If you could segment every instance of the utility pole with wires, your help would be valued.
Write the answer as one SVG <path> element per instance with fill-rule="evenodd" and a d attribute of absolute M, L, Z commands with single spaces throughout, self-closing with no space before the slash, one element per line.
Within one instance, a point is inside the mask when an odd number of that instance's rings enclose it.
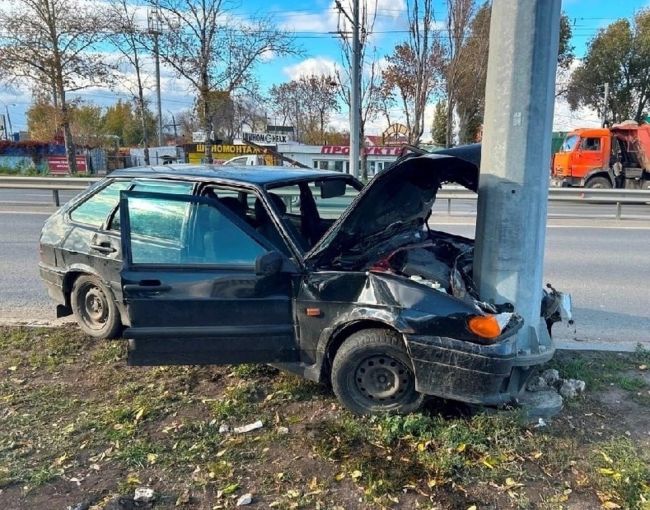
<path fill-rule="evenodd" d="M 155 73 L 156 83 L 157 105 L 158 127 L 158 145 L 159 147 L 163 145 L 163 132 L 162 115 L 161 96 L 160 73 L 159 36 L 162 34 L 162 24 L 159 12 L 159 7 L 156 7 L 149 12 L 148 19 L 148 33 L 153 36 L 154 48 Z"/>
<path fill-rule="evenodd" d="M 335 0 L 336 6 L 340 13 L 344 15 L 351 25 L 352 31 L 352 52 L 350 76 L 351 81 L 350 96 L 350 134 L 349 167 L 350 173 L 357 178 L 359 177 L 360 146 L 361 145 L 360 134 L 361 112 L 361 49 L 360 32 L 359 9 L 359 0 L 352 0 L 352 16 L 348 15 L 339 0 Z M 342 32 L 338 32 L 341 37 L 347 36 Z"/>

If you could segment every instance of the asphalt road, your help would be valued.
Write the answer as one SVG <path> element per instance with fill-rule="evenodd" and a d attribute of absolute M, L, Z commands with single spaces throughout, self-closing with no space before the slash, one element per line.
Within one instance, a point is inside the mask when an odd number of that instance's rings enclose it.
<path fill-rule="evenodd" d="M 635 216 L 647 217 L 649 220 L 616 221 L 599 219 L 612 214 L 603 206 L 585 206 L 594 210 L 579 209 L 580 216 L 591 215 L 592 219 L 582 220 L 575 218 L 551 219 L 547 233 L 545 265 L 545 281 L 552 282 L 556 288 L 573 293 L 576 329 L 568 329 L 559 325 L 555 331 L 556 338 L 614 342 L 642 342 L 650 344 L 650 250 L 650 207 L 636 205 Z M 33 204 L 50 200 L 50 192 L 0 190 L 0 309 L 0 320 L 14 319 L 25 320 L 48 320 L 54 318 L 54 308 L 48 299 L 38 275 L 38 240 L 40 229 L 51 208 L 46 211 Z M 458 208 L 455 216 L 446 216 L 446 204 L 439 205 L 433 218 L 439 225 L 439 229 L 473 237 L 474 230 L 470 204 L 454 203 L 452 211 Z M 560 209 L 554 213 L 569 214 L 568 209 Z M 68 199 L 63 193 L 62 200 Z"/>

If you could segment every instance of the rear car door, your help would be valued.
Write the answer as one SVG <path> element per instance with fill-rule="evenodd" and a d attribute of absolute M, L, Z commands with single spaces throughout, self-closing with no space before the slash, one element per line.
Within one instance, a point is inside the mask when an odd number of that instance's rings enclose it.
<path fill-rule="evenodd" d="M 139 365 L 166 364 L 221 364 L 259 362 L 289 362 L 299 360 L 294 323 L 291 261 L 283 259 L 283 269 L 269 274 L 257 274 L 255 261 L 274 249 L 242 219 L 214 199 L 203 197 L 129 191 L 121 194 L 120 207 L 122 242 L 124 261 L 121 276 L 123 294 L 131 326 L 123 335 L 130 340 L 129 363 Z"/>

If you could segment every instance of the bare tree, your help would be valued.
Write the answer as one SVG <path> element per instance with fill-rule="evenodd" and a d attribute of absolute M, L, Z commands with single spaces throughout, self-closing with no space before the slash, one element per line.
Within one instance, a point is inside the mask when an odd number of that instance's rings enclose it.
<path fill-rule="evenodd" d="M 72 172 L 76 172 L 75 146 L 70 127 L 70 114 L 67 94 L 105 81 L 109 68 L 104 57 L 99 54 L 95 45 L 103 36 L 103 17 L 95 5 L 78 0 L 13 0 L 10 4 L 0 12 L 0 67 L 13 81 L 26 82 L 41 88 L 45 84 L 52 93 L 52 102 L 61 110 L 61 122 L 69 167 Z"/>
<path fill-rule="evenodd" d="M 111 19 L 111 32 L 108 37 L 113 46 L 120 52 L 123 58 L 132 69 L 135 74 L 134 90 L 131 91 L 138 108 L 138 115 L 141 123 L 143 140 L 145 165 L 149 165 L 149 139 L 147 125 L 147 109 L 144 96 L 145 80 L 143 73 L 143 57 L 147 53 L 148 41 L 148 35 L 139 24 L 136 17 L 137 11 L 128 0 L 111 0 L 108 9 L 108 13 Z M 128 79 L 120 82 L 128 87 Z"/>
<path fill-rule="evenodd" d="M 327 133 L 325 129 L 332 113 L 341 111 L 337 100 L 338 84 L 332 76 L 320 75 L 302 76 L 297 80 L 273 86 L 270 91 L 270 101 L 274 112 L 281 118 L 283 123 L 291 122 L 294 127 L 297 139 L 306 143 L 325 143 Z"/>
<path fill-rule="evenodd" d="M 148 0 L 157 9 L 163 25 L 163 32 L 160 40 L 161 58 L 180 76 L 186 79 L 197 92 L 200 118 L 207 136 L 205 159 L 208 163 L 212 161 L 210 134 L 212 130 L 212 118 L 210 94 L 215 91 L 231 93 L 236 90 L 246 88 L 254 83 L 253 68 L 267 55 L 286 55 L 296 52 L 293 37 L 278 29 L 276 24 L 269 18 L 257 18 L 244 22 L 229 14 L 225 0 Z"/>
<path fill-rule="evenodd" d="M 380 110 L 380 78 L 381 72 L 378 65 L 376 48 L 372 47 L 372 54 L 368 53 L 370 38 L 374 30 L 377 14 L 377 0 L 370 0 L 372 3 L 369 9 L 368 0 L 361 0 L 361 10 L 359 18 L 361 85 L 360 107 L 361 111 L 359 138 L 360 142 L 361 166 L 362 178 L 367 181 L 367 155 L 364 150 L 365 128 L 367 123 L 375 118 Z M 338 32 L 342 57 L 343 71 L 337 70 L 336 75 L 339 86 L 339 95 L 349 111 L 351 106 L 352 60 L 353 60 L 352 43 L 350 32 L 351 21 L 347 13 L 353 11 L 349 2 L 345 7 L 337 0 L 337 5 L 342 14 L 339 18 Z"/>
<path fill-rule="evenodd" d="M 453 144 L 453 120 L 457 102 L 457 84 L 463 68 L 461 53 L 465 36 L 467 32 L 475 10 L 474 0 L 447 0 L 447 30 L 446 55 L 444 68 L 445 82 L 445 92 L 447 104 L 447 127 L 446 144 L 449 148 Z"/>
<path fill-rule="evenodd" d="M 434 89 L 439 85 L 443 55 L 443 51 L 436 28 L 432 0 L 413 0 L 412 4 L 408 4 L 409 33 L 408 40 L 395 46 L 392 54 L 387 57 L 388 65 L 382 73 L 383 89 L 396 90 L 399 97 L 409 133 L 409 144 L 418 145 L 425 128 L 424 118 L 425 110 Z"/>

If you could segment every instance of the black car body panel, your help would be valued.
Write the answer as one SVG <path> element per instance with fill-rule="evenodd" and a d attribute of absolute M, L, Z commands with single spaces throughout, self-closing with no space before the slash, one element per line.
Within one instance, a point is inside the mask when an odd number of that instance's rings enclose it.
<path fill-rule="evenodd" d="M 273 363 L 318 381 L 325 381 L 338 347 L 352 333 L 364 328 L 388 328 L 399 333 L 412 361 L 418 392 L 471 402 L 493 404 L 506 402 L 523 387 L 525 381 L 511 378 L 516 355 L 514 336 L 523 322 L 507 303 L 498 305 L 480 302 L 471 278 L 472 240 L 428 229 L 427 222 L 438 189 L 443 182 L 456 182 L 476 190 L 479 172 L 471 157 L 431 155 L 405 158 L 376 177 L 307 253 L 297 247 L 268 191 L 287 183 L 340 179 L 360 190 L 362 185 L 348 175 L 332 172 L 262 167 L 217 167 L 173 165 L 117 171 L 61 208 L 45 224 L 41 238 L 41 274 L 51 296 L 63 314 L 70 312 L 70 290 L 76 274 L 94 274 L 108 287 L 119 310 L 129 343 L 130 365 L 175 364 Z M 139 260 L 132 253 L 137 243 L 130 219 L 131 200 L 159 200 L 217 211 L 228 224 L 280 262 L 280 266 L 267 274 L 260 270 L 256 261 L 234 265 L 175 262 L 162 265 Z M 192 183 L 191 193 L 179 194 L 134 191 L 130 183 L 100 226 L 82 225 L 71 218 L 71 211 L 112 183 L 123 180 L 133 184 L 138 179 Z M 207 185 L 253 195 L 259 199 L 288 249 L 286 256 L 241 217 L 233 213 L 218 200 L 201 195 Z M 490 314 L 504 316 L 502 335 L 488 343 L 467 328 L 468 317 Z M 187 217 L 188 225 L 199 225 L 194 212 Z M 119 231 L 113 225 L 119 219 Z"/>

